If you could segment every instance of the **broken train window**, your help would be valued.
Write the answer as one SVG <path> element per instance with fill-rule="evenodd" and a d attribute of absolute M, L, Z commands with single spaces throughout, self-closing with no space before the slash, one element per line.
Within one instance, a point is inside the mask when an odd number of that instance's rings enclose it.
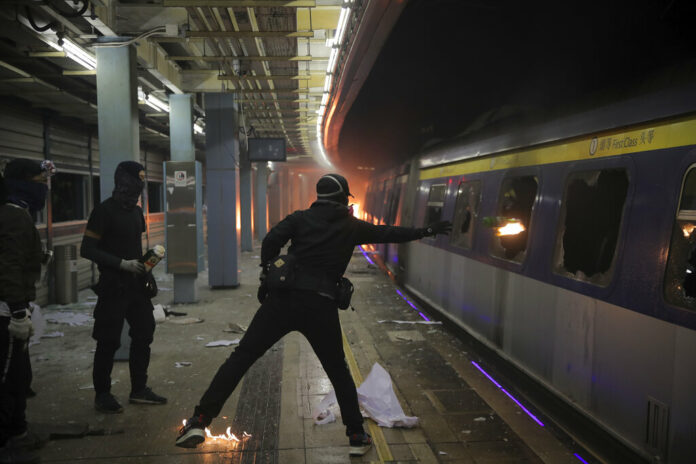
<path fill-rule="evenodd" d="M 685 308 L 696 309 L 696 234 L 694 230 L 696 226 L 696 164 L 688 169 L 683 183 L 679 205 L 674 223 L 664 284 L 665 298 L 668 302 Z"/>
<path fill-rule="evenodd" d="M 430 189 L 427 201 L 427 208 L 426 210 L 424 226 L 440 221 L 442 217 L 442 212 L 447 191 L 447 184 L 439 184 L 435 185 L 432 185 Z"/>
<path fill-rule="evenodd" d="M 536 198 L 538 183 L 536 176 L 529 175 L 527 176 L 510 177 L 503 180 L 498 200 L 497 216 L 519 223 L 524 227 L 508 233 L 499 229 L 497 235 L 493 240 L 492 255 L 517 262 L 522 262 L 525 258 L 528 239 L 528 232 L 534 203 Z"/>
<path fill-rule="evenodd" d="M 554 272 L 575 279 L 602 286 L 608 285 L 612 278 L 615 254 L 621 226 L 629 182 L 626 169 L 605 169 L 571 173 L 567 179 L 564 194 L 554 255 Z"/>
<path fill-rule="evenodd" d="M 468 249 L 472 248 L 473 232 L 475 220 L 478 216 L 478 210 L 480 202 L 481 181 L 460 182 L 458 190 L 453 221 L 453 229 L 451 234 L 450 243 L 454 246 Z"/>

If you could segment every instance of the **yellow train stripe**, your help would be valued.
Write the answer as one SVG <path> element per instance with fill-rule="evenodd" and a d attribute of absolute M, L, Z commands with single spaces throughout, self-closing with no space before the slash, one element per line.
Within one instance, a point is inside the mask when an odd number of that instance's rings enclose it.
<path fill-rule="evenodd" d="M 690 116 L 660 123 L 645 124 L 629 130 L 604 132 L 594 135 L 541 147 L 463 160 L 450 164 L 421 170 L 421 180 L 431 179 L 521 167 L 600 158 L 696 144 L 696 118 Z"/>
<path fill-rule="evenodd" d="M 394 459 L 392 454 L 381 429 L 374 421 L 367 421 L 370 435 L 372 436 L 374 446 L 375 446 L 380 462 L 393 461 Z M 356 385 L 360 385 L 363 381 L 363 379 L 354 356 L 344 332 L 342 332 L 344 350 L 349 369 Z"/>

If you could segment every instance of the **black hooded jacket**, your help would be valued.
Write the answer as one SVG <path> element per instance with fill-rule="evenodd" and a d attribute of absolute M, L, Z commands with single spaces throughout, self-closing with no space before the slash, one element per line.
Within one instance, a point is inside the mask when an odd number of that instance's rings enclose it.
<path fill-rule="evenodd" d="M 288 253 L 296 257 L 300 272 L 321 276 L 332 282 L 337 282 L 346 270 L 356 245 L 372 243 L 398 243 L 419 239 L 424 236 L 424 229 L 371 224 L 353 217 L 347 207 L 339 203 L 326 200 L 317 200 L 306 210 L 295 211 L 272 228 L 263 240 L 261 253 L 262 265 L 266 264 L 279 254 L 282 247 L 291 239 L 291 244 Z"/>

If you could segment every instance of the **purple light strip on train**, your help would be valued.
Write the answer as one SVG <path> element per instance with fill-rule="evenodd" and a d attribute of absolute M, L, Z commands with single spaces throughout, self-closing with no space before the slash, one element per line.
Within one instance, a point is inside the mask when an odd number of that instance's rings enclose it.
<path fill-rule="evenodd" d="M 529 416 L 539 425 L 543 427 L 545 425 L 525 407 L 505 389 L 484 370 L 479 364 L 474 361 L 470 362 L 491 381 L 495 385 L 504 393 L 510 398 Z"/>
<path fill-rule="evenodd" d="M 574 456 L 583 463 L 585 464 L 589 464 L 586 460 L 582 458 L 579 454 L 575 453 L 574 452 Z"/>
<path fill-rule="evenodd" d="M 419 310 L 399 289 L 396 289 L 397 294 L 403 299 L 426 321 L 430 321 L 430 319 Z M 366 259 L 370 264 L 375 265 L 375 263 L 370 259 L 368 255 L 359 244 L 358 247 Z"/>

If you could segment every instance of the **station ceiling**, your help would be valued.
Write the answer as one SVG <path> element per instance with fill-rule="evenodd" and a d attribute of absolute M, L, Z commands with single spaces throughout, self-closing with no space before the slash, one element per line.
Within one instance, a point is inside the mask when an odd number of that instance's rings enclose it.
<path fill-rule="evenodd" d="M 141 125 L 141 142 L 168 149 L 168 114 L 166 110 L 167 95 L 173 93 L 195 93 L 199 128 L 196 132 L 197 146 L 202 150 L 205 115 L 203 97 L 204 92 L 233 92 L 237 95 L 245 133 L 251 137 L 285 137 L 289 160 L 311 162 L 317 139 L 317 112 L 324 93 L 331 43 L 341 12 L 342 0 L 96 0 L 89 2 L 66 0 L 7 0 L 0 8 L 0 95 L 21 100 L 37 108 L 79 120 L 97 127 L 96 72 L 71 58 L 67 48 L 57 45 L 61 39 L 69 41 L 94 56 L 93 44 L 104 36 L 137 37 L 138 70 Z"/>

